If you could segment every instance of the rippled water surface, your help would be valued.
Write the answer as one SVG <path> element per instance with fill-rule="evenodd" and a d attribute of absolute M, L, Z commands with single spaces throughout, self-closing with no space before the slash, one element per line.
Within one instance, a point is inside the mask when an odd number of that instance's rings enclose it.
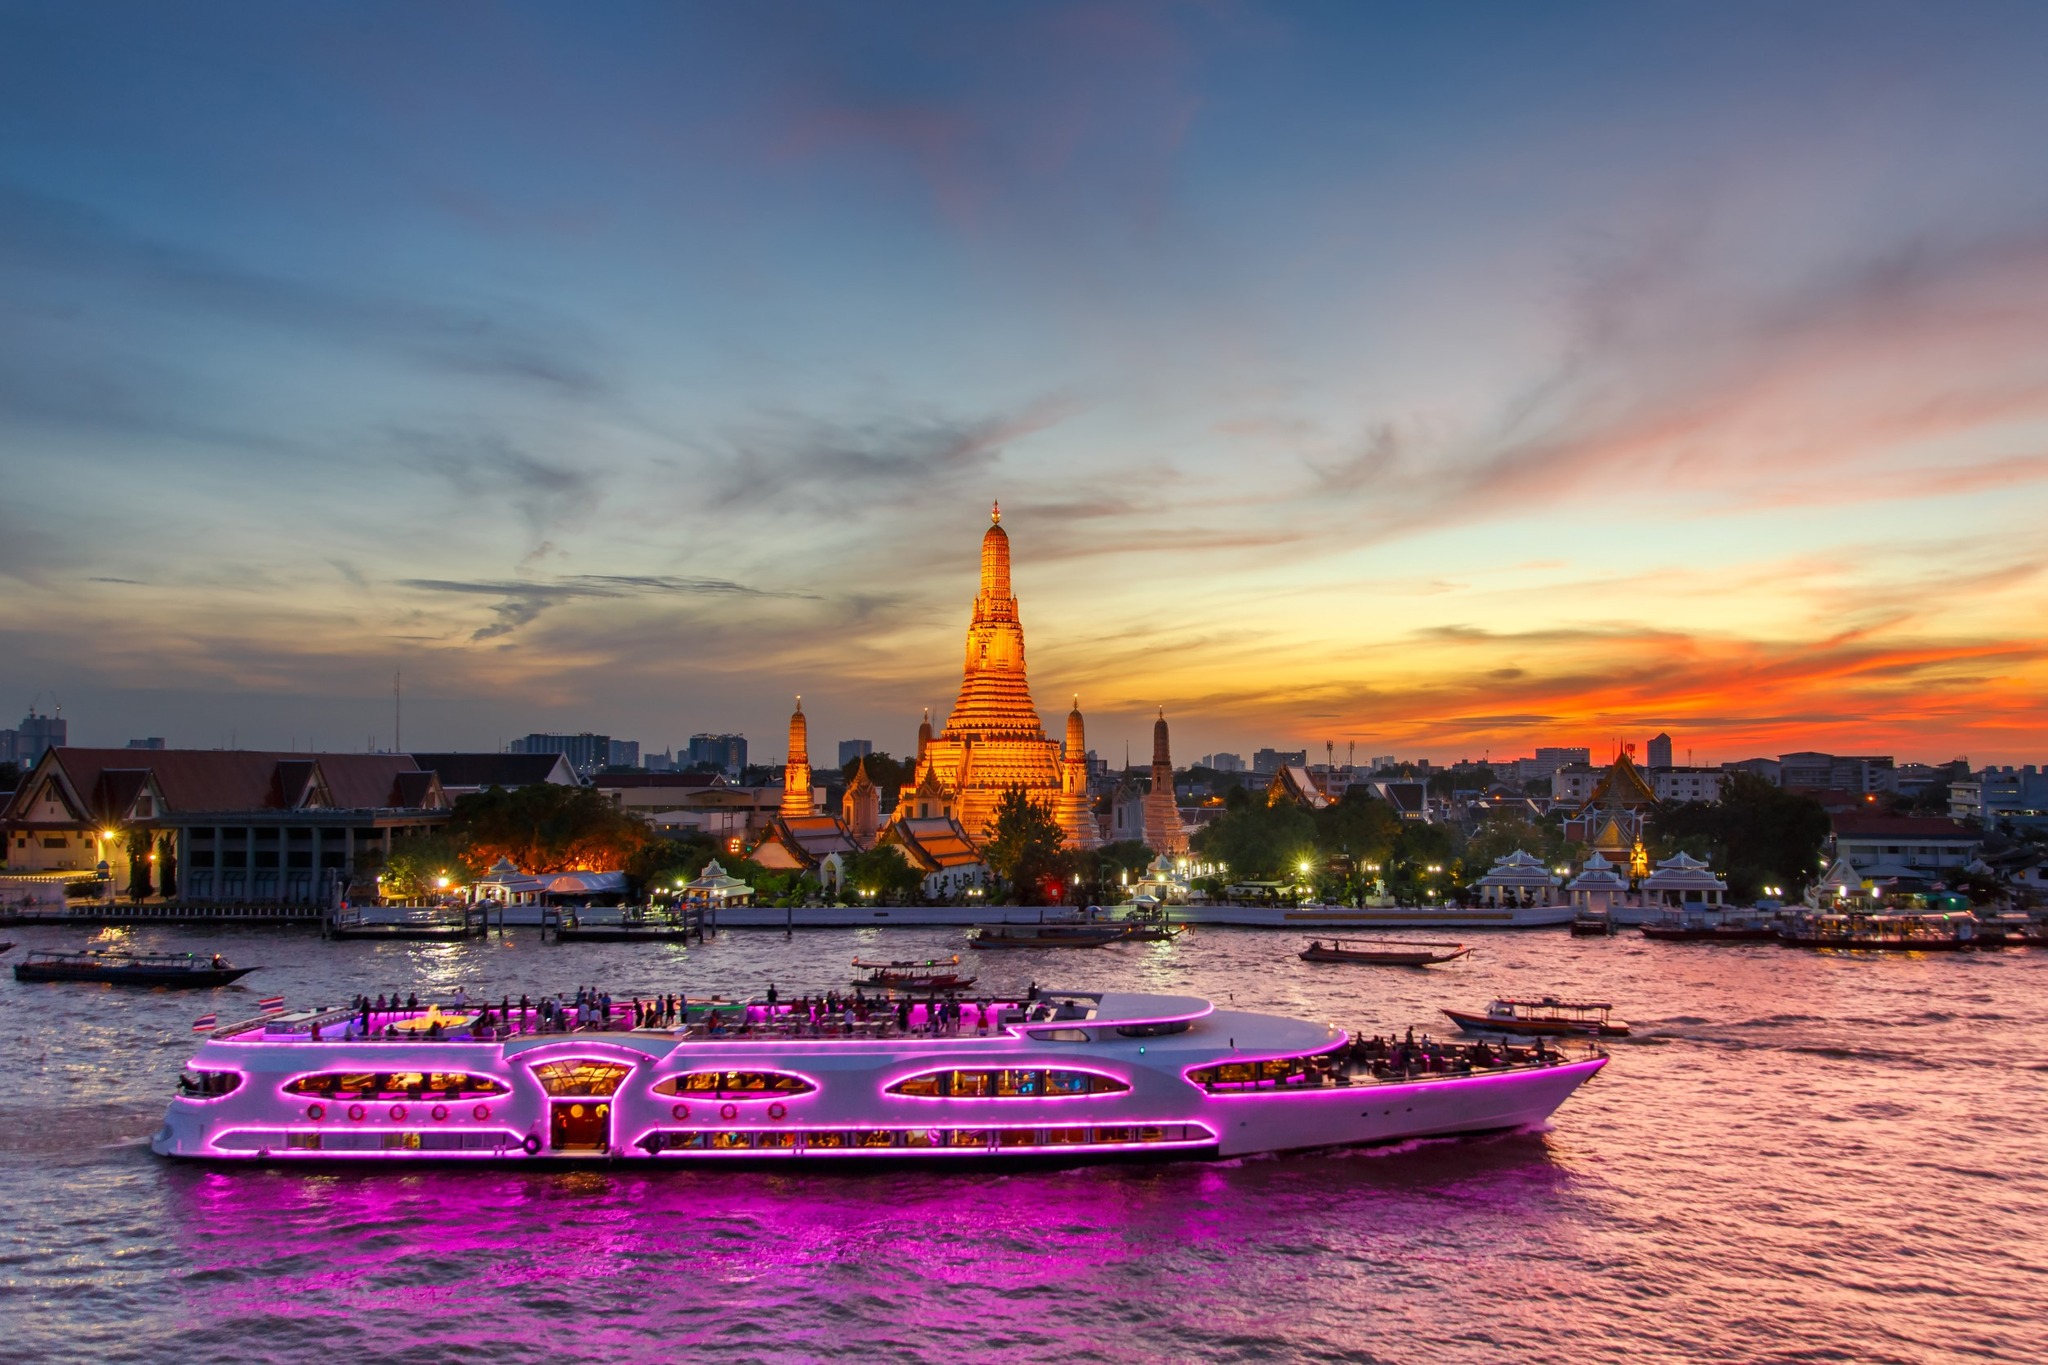
<path fill-rule="evenodd" d="M 1365 1152 L 1049 1172 L 882 1171 L 836 1174 L 614 1168 L 547 1174 L 457 1167 L 370 1170 L 210 1168 L 156 1160 L 146 1148 L 204 1011 L 235 1017 L 272 992 L 305 1006 L 383 991 L 551 992 L 599 982 L 618 994 L 838 987 L 855 953 L 922 956 L 959 947 L 959 930 L 734 932 L 703 946 L 540 945 L 531 931 L 464 945 L 337 944 L 292 931 L 209 932 L 163 929 L 102 934 L 135 947 L 217 950 L 264 969 L 221 993 L 184 993 L 0 982 L 1 1354 L 25 1360 L 881 1360 L 1799 1361 L 2048 1360 L 2047 951 L 1886 958 L 1534 934 L 1480 937 L 1470 960 L 1424 972 L 1300 964 L 1293 939 L 1259 931 L 1199 930 L 1174 944 L 975 961 L 990 989 L 1021 987 L 1029 973 L 1063 986 L 1183 991 L 1367 1029 L 1438 1029 L 1436 1007 L 1546 990 L 1610 998 L 1637 1027 L 1605 1073 L 1566 1104 L 1546 1131 Z M 78 941 L 30 928 L 14 953 Z"/>

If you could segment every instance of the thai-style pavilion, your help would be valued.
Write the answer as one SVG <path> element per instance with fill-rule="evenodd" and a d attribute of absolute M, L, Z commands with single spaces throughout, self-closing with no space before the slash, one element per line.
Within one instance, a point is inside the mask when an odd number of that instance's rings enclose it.
<path fill-rule="evenodd" d="M 1657 864 L 1654 871 L 1641 881 L 1640 890 L 1646 903 L 1677 909 L 1719 909 L 1724 903 L 1727 890 L 1726 881 L 1713 873 L 1709 865 L 1681 851 Z"/>
<path fill-rule="evenodd" d="M 1616 865 L 1596 851 L 1585 861 L 1579 874 L 1566 887 L 1570 903 L 1580 912 L 1610 912 L 1624 903 L 1629 891 L 1628 882 L 1617 872 Z"/>
<path fill-rule="evenodd" d="M 714 908 L 721 906 L 750 904 L 754 894 L 752 886 L 730 876 L 718 861 L 714 859 L 706 864 L 699 877 L 685 884 L 681 891 L 687 903 Z"/>
<path fill-rule="evenodd" d="M 1471 890 L 1485 907 L 1556 905 L 1559 880 L 1542 861 L 1525 851 L 1517 850 L 1495 862 L 1489 872 L 1472 884 Z"/>

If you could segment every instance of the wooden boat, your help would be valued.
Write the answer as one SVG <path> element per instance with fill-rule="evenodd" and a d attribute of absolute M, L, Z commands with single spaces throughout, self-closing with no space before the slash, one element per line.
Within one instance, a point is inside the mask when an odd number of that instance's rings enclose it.
<path fill-rule="evenodd" d="M 962 990 L 972 985 L 978 978 L 971 976 L 964 977 L 956 970 L 962 959 L 956 954 L 948 958 L 917 961 L 870 962 L 857 958 L 851 964 L 865 975 L 855 980 L 855 985 L 885 991 L 935 992 Z"/>
<path fill-rule="evenodd" d="M 1612 1005 L 1604 1002 L 1568 1001 L 1548 996 L 1537 999 L 1498 999 L 1490 1003 L 1484 1013 L 1443 1009 L 1444 1013 L 1467 1032 L 1511 1034 L 1521 1036 L 1559 1036 L 1590 1035 L 1606 1037 L 1628 1036 L 1631 1030 L 1625 1022 L 1611 1018 Z"/>
<path fill-rule="evenodd" d="M 1134 913 L 1114 922 L 1113 927 L 1121 928 L 1124 940 L 1135 942 L 1163 942 L 1172 940 L 1185 932 L 1186 926 L 1173 924 L 1166 916 L 1164 910 L 1144 914 Z"/>
<path fill-rule="evenodd" d="M 79 981 L 180 988 L 209 988 L 229 984 L 257 968 L 231 966 L 222 956 L 187 953 L 132 954 L 98 950 L 74 952 L 33 952 L 13 968 L 18 981 Z"/>
<path fill-rule="evenodd" d="M 1321 939 L 1312 939 L 1297 956 L 1307 962 L 1416 967 L 1444 963 L 1468 954 L 1472 950 L 1464 944 L 1420 941 L 1385 940 L 1330 940 L 1326 945 Z"/>
<path fill-rule="evenodd" d="M 1673 919 L 1639 926 L 1641 934 L 1648 939 L 1663 941 L 1710 942 L 1747 942 L 1776 941 L 1780 931 L 1774 923 L 1753 919 L 1709 921 L 1697 919 Z"/>
<path fill-rule="evenodd" d="M 12 941 L 0 941 L 0 955 L 3 955 L 15 946 Z"/>
<path fill-rule="evenodd" d="M 969 946 L 976 949 L 1020 949 L 1097 948 L 1129 938 L 1124 928 L 1115 925 L 1076 923 L 1064 924 L 1048 923 L 1044 924 L 987 924 L 974 926 L 968 937 Z"/>

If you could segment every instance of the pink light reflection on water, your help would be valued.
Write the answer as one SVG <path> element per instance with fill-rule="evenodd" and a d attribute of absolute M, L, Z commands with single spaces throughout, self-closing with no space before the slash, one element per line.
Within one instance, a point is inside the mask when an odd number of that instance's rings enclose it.
<path fill-rule="evenodd" d="M 1475 1142 L 1409 1145 L 1391 1162 L 1360 1154 L 1230 1162 L 1019 1171 L 970 1179 L 919 1168 L 863 1175 L 764 1172 L 495 1172 L 438 1168 L 321 1173 L 174 1168 L 170 1217 L 194 1271 L 191 1308 L 224 1332 L 240 1322 L 245 1339 L 329 1332 L 343 1321 L 364 1348 L 573 1340 L 579 1353 L 641 1352 L 657 1343 L 731 1346 L 766 1314 L 780 1324 L 785 1344 L 888 1340 L 902 1353 L 940 1359 L 961 1325 L 1063 1358 L 1086 1355 L 1107 1326 L 1185 1319 L 1189 1294 L 1212 1297 L 1216 1330 L 1247 1331 L 1273 1314 L 1295 1333 L 1325 1309 L 1297 1276 L 1248 1294 L 1246 1279 L 1270 1279 L 1274 1251 L 1308 1277 L 1313 1257 L 1418 1235 L 1410 1199 L 1420 1160 L 1450 1223 L 1519 1223 L 1521 1246 L 1567 1181 L 1536 1134 Z M 1471 1247 L 1425 1254 L 1446 1267 L 1469 1263 Z M 251 1248 L 267 1248 L 282 1260 L 250 1276 Z M 1493 1232 L 1473 1231 L 1473 1245 L 1501 1245 Z"/>

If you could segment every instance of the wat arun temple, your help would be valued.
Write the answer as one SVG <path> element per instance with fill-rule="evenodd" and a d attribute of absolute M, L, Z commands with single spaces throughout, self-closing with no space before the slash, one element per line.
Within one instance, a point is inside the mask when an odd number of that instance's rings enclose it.
<path fill-rule="evenodd" d="M 919 728 L 916 762 L 886 827 L 881 823 L 879 795 L 863 765 L 855 773 L 835 814 L 817 810 L 809 778 L 807 725 L 800 706 L 790 719 L 790 770 L 799 775 L 785 782 L 782 812 L 754 857 L 768 866 L 815 866 L 831 853 L 895 843 L 916 863 L 927 868 L 955 859 L 974 859 L 1005 794 L 1016 788 L 1059 821 L 1067 850 L 1093 850 L 1103 843 L 1089 790 L 1085 728 L 1077 701 L 1067 717 L 1063 744 L 1047 736 L 1030 693 L 1019 607 L 1011 585 L 1011 545 L 997 504 L 980 546 L 979 585 L 966 635 L 962 681 L 954 706 L 935 734 L 928 713 Z M 1171 768 L 1163 716 L 1155 727 L 1155 783 L 1164 765 L 1163 809 L 1172 810 Z M 1177 816 L 1170 827 L 1146 831 L 1186 851 Z"/>

